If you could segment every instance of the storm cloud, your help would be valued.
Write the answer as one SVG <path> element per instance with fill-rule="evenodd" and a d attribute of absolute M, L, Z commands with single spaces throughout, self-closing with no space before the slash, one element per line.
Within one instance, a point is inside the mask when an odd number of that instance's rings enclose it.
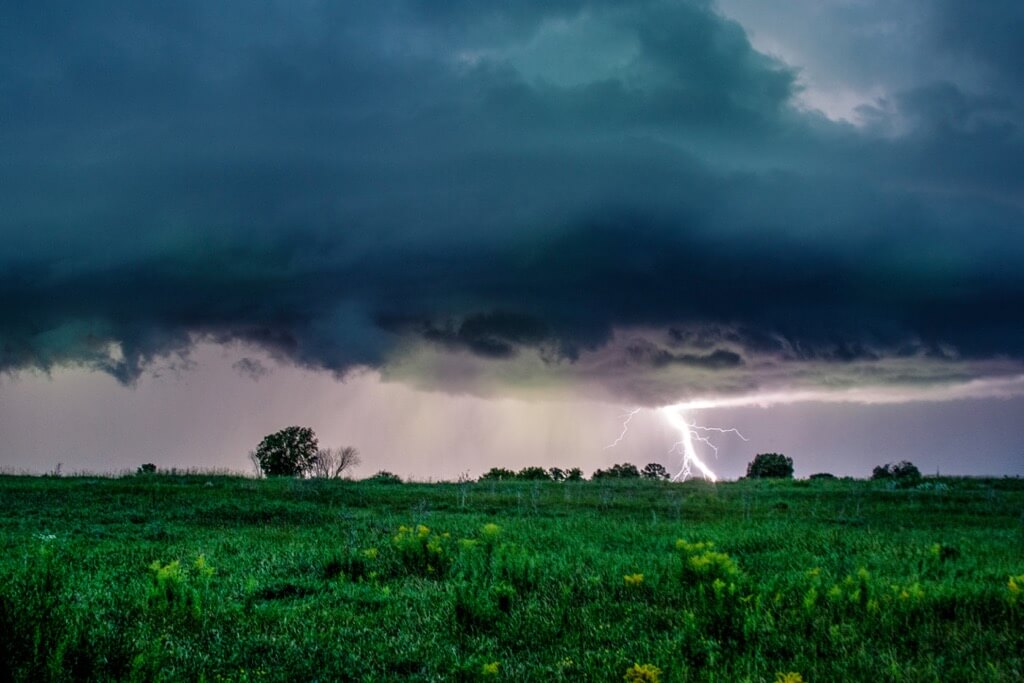
<path fill-rule="evenodd" d="M 856 125 L 807 107 L 801 66 L 754 49 L 746 29 L 708 1 L 486 3 L 379 0 L 344 3 L 36 3 L 0 9 L 0 203 L 0 370 L 85 364 L 130 383 L 160 358 L 185 355 L 198 340 L 254 345 L 280 360 L 342 375 L 363 366 L 432 388 L 472 391 L 474 376 L 585 378 L 638 401 L 655 402 L 700 391 L 747 392 L 766 383 L 915 383 L 1019 372 L 1024 358 L 1024 183 L 1021 82 L 1024 55 L 1007 31 L 1017 5 L 962 14 L 953 3 L 866 4 L 891 31 L 868 34 L 889 62 L 850 64 L 848 78 L 859 89 L 875 84 L 884 92 L 859 105 Z M 426 357 L 457 359 L 463 373 L 428 370 Z M 929 67 L 947 60 L 964 66 L 944 74 Z"/>

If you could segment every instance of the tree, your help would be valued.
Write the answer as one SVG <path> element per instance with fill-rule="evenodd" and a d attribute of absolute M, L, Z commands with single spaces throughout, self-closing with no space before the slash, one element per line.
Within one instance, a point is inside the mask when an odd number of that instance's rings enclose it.
<path fill-rule="evenodd" d="M 548 474 L 550 479 L 554 481 L 559 482 L 566 480 L 567 473 L 562 469 L 557 467 L 553 467 L 548 470 Z"/>
<path fill-rule="evenodd" d="M 552 478 L 544 468 L 537 466 L 530 466 L 523 468 L 515 475 L 517 479 L 530 481 L 545 480 L 549 480 Z"/>
<path fill-rule="evenodd" d="M 337 449 L 320 449 L 316 455 L 316 460 L 312 470 L 313 476 L 321 478 L 339 479 L 345 471 L 352 469 L 362 462 L 357 449 L 349 446 Z"/>
<path fill-rule="evenodd" d="M 511 470 L 505 468 L 493 467 L 479 478 L 480 481 L 489 480 L 510 480 L 515 478 L 516 474 Z"/>
<path fill-rule="evenodd" d="M 305 427 L 291 426 L 264 437 L 256 450 L 256 456 L 263 474 L 267 476 L 302 476 L 311 471 L 316 465 L 318 448 L 318 440 L 311 428 Z"/>
<path fill-rule="evenodd" d="M 157 470 L 156 464 L 151 463 L 146 463 L 137 468 L 137 474 L 141 475 L 144 474 L 154 474 Z M 59 473 L 59 466 L 58 471 Z"/>
<path fill-rule="evenodd" d="M 599 469 L 593 474 L 592 479 L 617 478 L 640 478 L 640 473 L 636 466 L 629 463 L 616 464 L 606 470 Z"/>
<path fill-rule="evenodd" d="M 748 464 L 746 478 L 793 478 L 793 462 L 791 458 L 779 453 L 763 453 L 758 455 Z"/>
<path fill-rule="evenodd" d="M 901 461 L 897 463 L 892 463 L 882 466 L 876 466 L 873 470 L 871 480 L 888 480 L 893 481 L 898 485 L 902 487 L 911 487 L 917 485 L 921 478 L 921 474 L 919 470 L 915 465 L 908 461 Z"/>
<path fill-rule="evenodd" d="M 566 481 L 573 481 L 571 482 L 583 481 L 583 474 L 581 468 L 575 467 L 570 469 L 566 475 Z"/>
<path fill-rule="evenodd" d="M 670 475 L 664 466 L 658 463 L 650 463 L 645 466 L 641 472 L 641 476 L 646 479 L 665 480 L 669 479 Z"/>

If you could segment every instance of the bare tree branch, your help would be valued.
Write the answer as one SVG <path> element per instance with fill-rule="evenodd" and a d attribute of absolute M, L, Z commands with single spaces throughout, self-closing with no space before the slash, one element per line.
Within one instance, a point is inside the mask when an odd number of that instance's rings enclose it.
<path fill-rule="evenodd" d="M 248 454 L 249 459 L 252 464 L 255 477 L 260 478 L 264 477 L 263 472 L 262 463 L 261 463 L 256 450 L 250 450 Z"/>
<path fill-rule="evenodd" d="M 354 468 L 362 462 L 357 449 L 353 447 L 344 447 L 337 449 L 326 448 L 318 451 L 315 463 L 312 472 L 313 476 L 319 478 L 340 479 L 345 472 Z"/>

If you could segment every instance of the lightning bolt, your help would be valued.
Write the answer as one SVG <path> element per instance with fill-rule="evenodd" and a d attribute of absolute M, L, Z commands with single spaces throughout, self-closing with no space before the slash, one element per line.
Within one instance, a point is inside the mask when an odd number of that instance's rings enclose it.
<path fill-rule="evenodd" d="M 678 406 L 665 406 L 659 410 L 669 423 L 673 427 L 679 432 L 681 438 L 669 450 L 669 454 L 677 454 L 682 456 L 682 463 L 680 469 L 671 481 L 686 481 L 693 473 L 693 467 L 699 471 L 707 481 L 717 482 L 717 476 L 700 457 L 694 444 L 695 440 L 710 448 L 717 458 L 718 448 L 704 432 L 713 432 L 723 434 L 734 434 L 743 440 L 748 441 L 736 428 L 730 428 L 708 427 L 686 422 L 681 411 Z"/>
<path fill-rule="evenodd" d="M 671 481 L 685 481 L 692 476 L 694 468 L 700 472 L 707 481 L 716 482 L 718 477 L 703 460 L 698 453 L 695 442 L 702 444 L 711 450 L 717 459 L 718 448 L 707 433 L 732 434 L 745 441 L 749 440 L 735 428 L 725 428 L 699 425 L 694 422 L 687 422 L 684 417 L 685 404 L 676 404 L 662 407 L 659 411 L 680 435 L 680 440 L 673 444 L 669 450 L 670 454 L 681 455 L 682 461 L 680 469 Z M 619 445 L 627 435 L 632 418 L 642 409 L 635 408 L 624 413 L 621 433 L 613 442 L 604 447 L 609 450 Z"/>
<path fill-rule="evenodd" d="M 605 447 L 607 449 L 613 448 L 623 441 L 628 431 L 629 424 L 632 419 L 641 409 L 640 408 L 636 408 L 624 414 L 623 415 L 624 420 L 622 424 L 622 430 L 619 437 Z"/>

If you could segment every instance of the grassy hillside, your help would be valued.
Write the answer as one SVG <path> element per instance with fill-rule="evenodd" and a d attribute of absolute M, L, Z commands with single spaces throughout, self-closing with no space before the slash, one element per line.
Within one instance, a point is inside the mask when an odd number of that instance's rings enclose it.
<path fill-rule="evenodd" d="M 922 489 L 894 490 L 867 482 L 825 481 L 664 484 L 656 482 L 388 484 L 149 475 L 117 479 L 0 477 L 0 678 L 31 681 L 100 679 L 242 681 L 310 680 L 675 681 L 1024 681 L 1024 481 L 931 479 Z"/>

